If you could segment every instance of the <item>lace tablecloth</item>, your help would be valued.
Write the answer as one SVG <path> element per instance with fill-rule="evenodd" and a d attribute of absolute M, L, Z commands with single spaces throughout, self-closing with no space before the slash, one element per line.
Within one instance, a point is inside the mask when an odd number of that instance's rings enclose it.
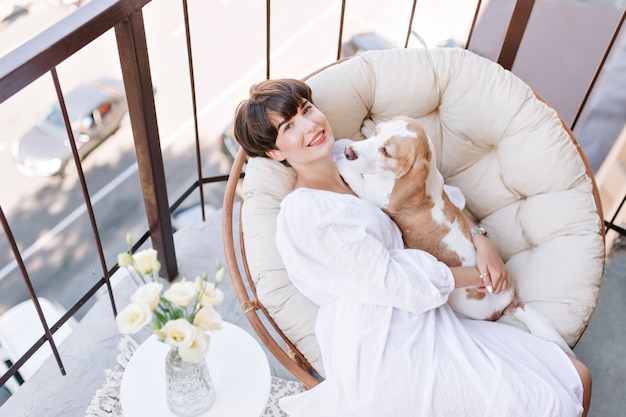
<path fill-rule="evenodd" d="M 120 340 L 119 347 L 119 353 L 117 357 L 118 366 L 114 369 L 107 369 L 105 372 L 106 380 L 102 387 L 96 391 L 89 406 L 86 411 L 86 417 L 124 417 L 121 407 L 120 400 L 120 387 L 124 370 L 130 359 L 138 346 L 136 342 L 129 336 L 125 336 Z M 272 377 L 269 399 L 265 410 L 261 417 L 286 417 L 286 414 L 281 411 L 278 405 L 278 400 L 282 397 L 304 391 L 303 385 L 298 382 L 275 377 Z"/>

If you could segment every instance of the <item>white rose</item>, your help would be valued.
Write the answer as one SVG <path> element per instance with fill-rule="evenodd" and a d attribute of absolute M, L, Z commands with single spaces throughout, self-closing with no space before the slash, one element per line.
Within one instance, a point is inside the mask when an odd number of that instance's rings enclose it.
<path fill-rule="evenodd" d="M 183 281 L 172 284 L 170 288 L 164 292 L 163 297 L 172 302 L 178 306 L 182 307 L 186 307 L 191 301 L 195 299 L 196 295 L 196 288 L 194 283 L 187 281 L 183 280 Z"/>
<path fill-rule="evenodd" d="M 160 293 L 163 286 L 160 283 L 152 282 L 141 286 L 134 292 L 130 299 L 135 303 L 148 305 L 151 310 L 154 310 L 157 306 L 159 302 L 160 298 Z"/>
<path fill-rule="evenodd" d="M 125 252 L 118 255 L 118 266 L 121 267 L 126 267 L 132 265 L 133 261 L 133 259 L 132 255 L 127 252 Z"/>
<path fill-rule="evenodd" d="M 204 284 L 204 290 L 201 294 L 200 298 L 199 303 L 202 307 L 210 307 L 219 304 L 223 301 L 224 297 L 224 293 L 219 289 L 215 287 L 215 284 L 206 282 Z M 198 282 L 195 283 L 198 285 Z"/>
<path fill-rule="evenodd" d="M 123 334 L 132 334 L 137 332 L 144 326 L 151 322 L 152 318 L 152 312 L 146 304 L 141 304 L 131 303 L 124 308 L 116 317 L 116 322 L 119 332 Z"/>
<path fill-rule="evenodd" d="M 196 314 L 194 320 L 195 325 L 202 330 L 216 330 L 221 329 L 222 325 L 222 317 L 214 308 L 210 307 L 204 307 L 199 310 Z"/>
<path fill-rule="evenodd" d="M 215 282 L 218 284 L 222 282 L 224 280 L 225 276 L 225 270 L 224 268 L 220 266 L 217 271 L 215 275 Z"/>
<path fill-rule="evenodd" d="M 193 362 L 197 363 L 202 361 L 208 352 L 210 339 L 209 335 L 202 332 L 198 332 L 196 337 L 189 347 L 179 347 L 178 352 L 180 356 L 184 361 Z"/>
<path fill-rule="evenodd" d="M 185 319 L 181 318 L 179 319 L 171 320 L 165 323 L 165 324 L 161 329 L 160 334 L 163 338 L 164 342 L 172 346 L 179 347 L 188 347 L 192 344 L 199 330 Z"/>
<path fill-rule="evenodd" d="M 134 254 L 133 259 L 138 272 L 141 274 L 146 274 L 148 275 L 159 271 L 160 265 L 157 259 L 157 251 L 153 249 L 145 249 Z"/>

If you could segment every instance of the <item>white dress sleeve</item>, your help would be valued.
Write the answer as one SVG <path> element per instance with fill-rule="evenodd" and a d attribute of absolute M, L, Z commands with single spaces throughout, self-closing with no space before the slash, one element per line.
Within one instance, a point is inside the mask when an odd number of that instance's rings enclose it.
<path fill-rule="evenodd" d="M 444 184 L 444 190 L 448 195 L 451 202 L 461 210 L 464 210 L 466 202 L 464 195 L 458 187 L 446 184 Z"/>
<path fill-rule="evenodd" d="M 454 289 L 454 280 L 449 268 L 426 252 L 404 248 L 399 230 L 389 217 L 376 207 L 353 196 L 306 189 L 298 189 L 286 197 L 281 206 L 277 227 L 277 244 L 290 277 L 296 287 L 306 296 L 319 305 L 342 298 L 361 303 L 390 306 L 416 313 L 420 313 L 438 307 L 447 301 L 448 294 Z"/>

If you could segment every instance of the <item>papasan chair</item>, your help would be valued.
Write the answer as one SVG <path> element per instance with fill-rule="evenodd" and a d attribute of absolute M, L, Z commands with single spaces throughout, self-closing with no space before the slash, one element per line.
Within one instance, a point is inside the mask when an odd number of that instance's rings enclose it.
<path fill-rule="evenodd" d="M 403 114 L 419 119 L 435 144 L 439 168 L 448 184 L 459 187 L 465 194 L 468 212 L 485 227 L 509 269 L 518 293 L 554 325 L 570 346 L 574 347 L 584 331 L 597 304 L 605 259 L 603 217 L 594 178 L 575 137 L 556 112 L 520 79 L 497 64 L 462 48 L 375 50 L 328 66 L 305 79 L 312 88 L 314 102 L 327 116 L 337 138 L 362 139 L 361 126 L 366 117 L 378 123 Z M 282 364 L 308 388 L 314 387 L 325 374 L 314 332 L 317 306 L 300 294 L 290 282 L 275 244 L 275 222 L 281 199 L 294 188 L 295 175 L 291 169 L 267 158 L 246 158 L 241 150 L 231 172 L 223 208 L 223 231 L 227 266 L 244 312 L 263 342 Z M 246 160 L 239 217 L 233 210 L 241 172 Z M 238 217 L 241 253 L 237 254 L 234 233 Z M 501 321 L 524 328 L 510 316 L 504 316 Z M 239 266 L 243 266 L 249 282 L 243 283 Z M 260 311 L 268 315 L 261 319 Z"/>

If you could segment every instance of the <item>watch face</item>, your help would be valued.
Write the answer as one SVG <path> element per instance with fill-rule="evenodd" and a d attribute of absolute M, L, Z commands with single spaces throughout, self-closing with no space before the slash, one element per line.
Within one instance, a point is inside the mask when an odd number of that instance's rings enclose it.
<path fill-rule="evenodd" d="M 474 226 L 470 228 L 470 236 L 472 236 L 476 234 L 481 234 L 487 236 L 487 233 L 485 229 L 481 226 Z"/>

